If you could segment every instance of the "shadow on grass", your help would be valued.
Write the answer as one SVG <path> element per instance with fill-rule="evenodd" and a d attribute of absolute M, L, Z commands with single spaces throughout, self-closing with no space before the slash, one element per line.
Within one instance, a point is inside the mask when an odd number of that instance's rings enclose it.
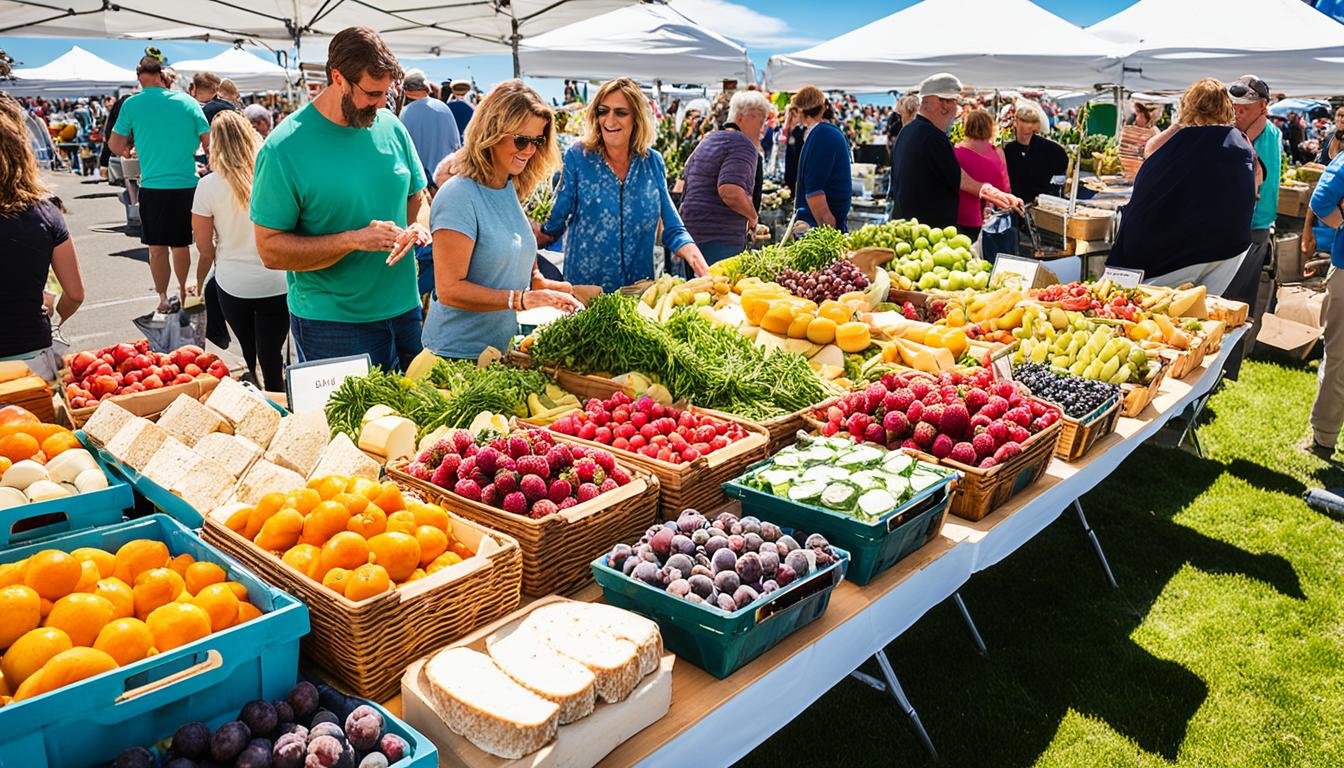
<path fill-rule="evenodd" d="M 1243 461 L 1229 466 L 1180 451 L 1143 447 L 1081 501 L 1108 555 L 1121 588 L 1110 590 L 1071 510 L 1012 557 L 972 579 L 961 592 L 990 650 L 986 657 L 977 656 L 953 606 L 941 604 L 887 648 L 896 671 L 942 757 L 934 762 L 922 751 L 893 699 L 852 680 L 844 681 L 741 762 L 742 766 L 810 765 L 1015 766 L 1032 764 L 1053 741 L 1063 717 L 1071 710 L 1100 719 L 1144 750 L 1174 761 L 1185 738 L 1187 726 L 1209 693 L 1203 680 L 1178 663 L 1154 656 L 1131 638 L 1174 575 L 1186 566 L 1212 574 L 1245 574 L 1296 600 L 1306 599 L 1291 563 L 1277 555 L 1251 553 L 1173 522 L 1175 516 L 1226 471 L 1270 492 L 1301 493 L 1300 481 Z"/>

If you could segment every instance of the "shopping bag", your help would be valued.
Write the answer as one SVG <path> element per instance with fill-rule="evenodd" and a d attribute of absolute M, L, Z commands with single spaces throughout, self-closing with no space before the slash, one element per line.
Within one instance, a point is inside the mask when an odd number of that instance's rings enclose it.
<path fill-rule="evenodd" d="M 1017 256 L 1018 238 L 1017 231 L 1013 223 L 1011 209 L 996 210 L 988 216 L 981 230 L 980 242 L 982 258 L 992 263 L 999 253 Z"/>
<path fill-rule="evenodd" d="M 164 314 L 153 312 L 134 318 L 133 323 L 143 336 L 148 340 L 153 351 L 161 353 L 169 353 L 186 344 L 193 344 L 204 347 L 206 338 L 206 313 L 177 310 Z"/>

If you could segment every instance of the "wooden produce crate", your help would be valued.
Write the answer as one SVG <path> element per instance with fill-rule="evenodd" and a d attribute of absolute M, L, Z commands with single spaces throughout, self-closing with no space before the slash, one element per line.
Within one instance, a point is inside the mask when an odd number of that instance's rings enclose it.
<path fill-rule="evenodd" d="M 1053 455 L 1068 463 L 1078 460 L 1085 456 L 1095 443 L 1102 437 L 1114 431 L 1120 415 L 1122 399 L 1118 395 L 1081 420 L 1064 415 L 1060 422 L 1063 426 Z"/>
<path fill-rule="evenodd" d="M 662 520 L 676 520 L 684 509 L 693 508 L 703 512 L 716 508 L 727 500 L 721 484 L 745 472 L 748 467 L 767 458 L 771 439 L 768 430 L 761 426 L 728 414 L 691 405 L 684 408 L 690 413 L 708 416 L 739 425 L 749 433 L 742 439 L 688 463 L 675 464 L 648 457 L 632 451 L 618 449 L 596 442 L 552 431 L 556 440 L 578 444 L 608 451 L 623 463 L 639 467 L 657 476 L 660 485 L 659 512 Z"/>
<path fill-rule="evenodd" d="M 612 378 L 596 374 L 581 374 L 554 366 L 537 366 L 531 355 L 517 350 L 511 350 L 508 357 L 508 363 L 519 368 L 537 368 L 555 380 L 560 387 L 578 397 L 581 402 L 591 398 L 605 400 L 619 390 L 633 397 L 635 396 L 632 389 L 617 382 Z"/>
<path fill-rule="evenodd" d="M 1223 323 L 1226 328 L 1235 328 L 1245 324 L 1249 315 L 1249 306 L 1244 302 L 1218 297 L 1208 297 L 1206 300 L 1208 319 L 1215 320 Z"/>
<path fill-rule="evenodd" d="M 389 464 L 386 469 L 389 476 L 401 486 L 462 516 L 509 535 L 518 542 L 522 553 L 522 591 L 528 595 L 566 594 L 586 586 L 594 580 L 590 567 L 591 559 L 607 551 L 617 543 L 638 540 L 651 525 L 656 523 L 660 486 L 656 475 L 619 462 L 632 475 L 631 483 L 565 510 L 537 519 L 516 515 L 480 502 L 471 500 L 405 473 L 405 461 Z"/>
<path fill-rule="evenodd" d="M 1310 184 L 1298 182 L 1287 184 L 1280 184 L 1277 211 L 1278 215 L 1300 218 L 1305 218 L 1310 199 L 1315 189 L 1315 184 Z"/>
<path fill-rule="evenodd" d="M 1144 385 L 1130 383 L 1122 384 L 1122 398 L 1121 415 L 1133 418 L 1139 416 L 1156 395 L 1169 368 L 1169 361 L 1164 358 L 1160 358 L 1160 367 L 1149 383 Z"/>
<path fill-rule="evenodd" d="M 304 654 L 319 663 L 330 676 L 355 695 L 383 701 L 397 694 L 405 667 L 418 658 L 516 609 L 520 603 L 522 558 L 518 540 L 449 512 L 454 535 L 477 555 L 386 593 L 356 602 L 335 593 L 231 529 L 212 514 L 206 516 L 202 531 L 204 540 L 237 559 L 264 580 L 299 598 L 309 608 L 312 631 L 303 641 Z"/>
<path fill-rule="evenodd" d="M 1034 225 L 1043 230 L 1064 236 L 1072 240 L 1095 241 L 1107 239 L 1113 220 L 1113 216 L 1068 217 L 1066 229 L 1064 214 L 1034 205 L 1031 209 Z"/>
<path fill-rule="evenodd" d="M 940 459 L 918 450 L 902 449 L 921 460 L 959 470 L 964 476 L 957 487 L 951 505 L 951 514 L 972 521 L 978 521 L 987 516 L 1017 493 L 1037 481 L 1043 473 L 1054 455 L 1064 424 L 1062 418 L 1048 427 L 1033 435 L 1023 444 L 1021 453 L 1005 462 L 986 469 L 974 467 L 947 459 Z"/>
<path fill-rule="evenodd" d="M 41 377 L 29 374 L 6 381 L 0 382 L 0 406 L 14 405 L 26 409 L 44 423 L 56 423 L 56 410 L 51 386 Z"/>

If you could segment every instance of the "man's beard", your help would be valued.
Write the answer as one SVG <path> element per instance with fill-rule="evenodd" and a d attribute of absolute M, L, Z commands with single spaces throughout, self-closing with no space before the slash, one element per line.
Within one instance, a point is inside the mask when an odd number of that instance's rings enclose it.
<path fill-rule="evenodd" d="M 356 107 L 349 92 L 343 92 L 341 103 L 342 115 L 348 126 L 356 128 L 369 128 L 373 123 L 376 117 L 378 109 L 376 105 L 360 109 Z"/>

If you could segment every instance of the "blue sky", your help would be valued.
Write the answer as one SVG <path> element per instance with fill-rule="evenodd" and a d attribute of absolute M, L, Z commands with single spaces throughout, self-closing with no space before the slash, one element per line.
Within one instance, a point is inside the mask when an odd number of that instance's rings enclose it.
<path fill-rule="evenodd" d="M 760 72 L 771 55 L 797 50 L 839 35 L 914 4 L 917 0 L 898 0 L 880 3 L 851 0 L 689 0 L 673 0 L 674 5 L 718 32 L 746 44 Z M 41 66 L 75 45 L 131 69 L 146 45 L 145 41 L 16 37 L 0 35 L 0 48 L 16 59 L 16 66 Z M 445 57 L 422 60 L 405 60 L 405 66 L 418 66 L 436 80 L 473 76 L 483 88 L 511 76 L 511 59 L 506 56 Z M 1042 7 L 1076 24 L 1087 26 L 1107 17 L 1132 4 L 1136 0 L 1034 0 Z M 155 43 L 171 61 L 210 57 L 224 48 L 219 44 L 166 40 Z M 561 81 L 536 80 L 535 85 L 548 97 L 560 96 Z M 260 48 L 259 53 L 271 55 Z"/>

